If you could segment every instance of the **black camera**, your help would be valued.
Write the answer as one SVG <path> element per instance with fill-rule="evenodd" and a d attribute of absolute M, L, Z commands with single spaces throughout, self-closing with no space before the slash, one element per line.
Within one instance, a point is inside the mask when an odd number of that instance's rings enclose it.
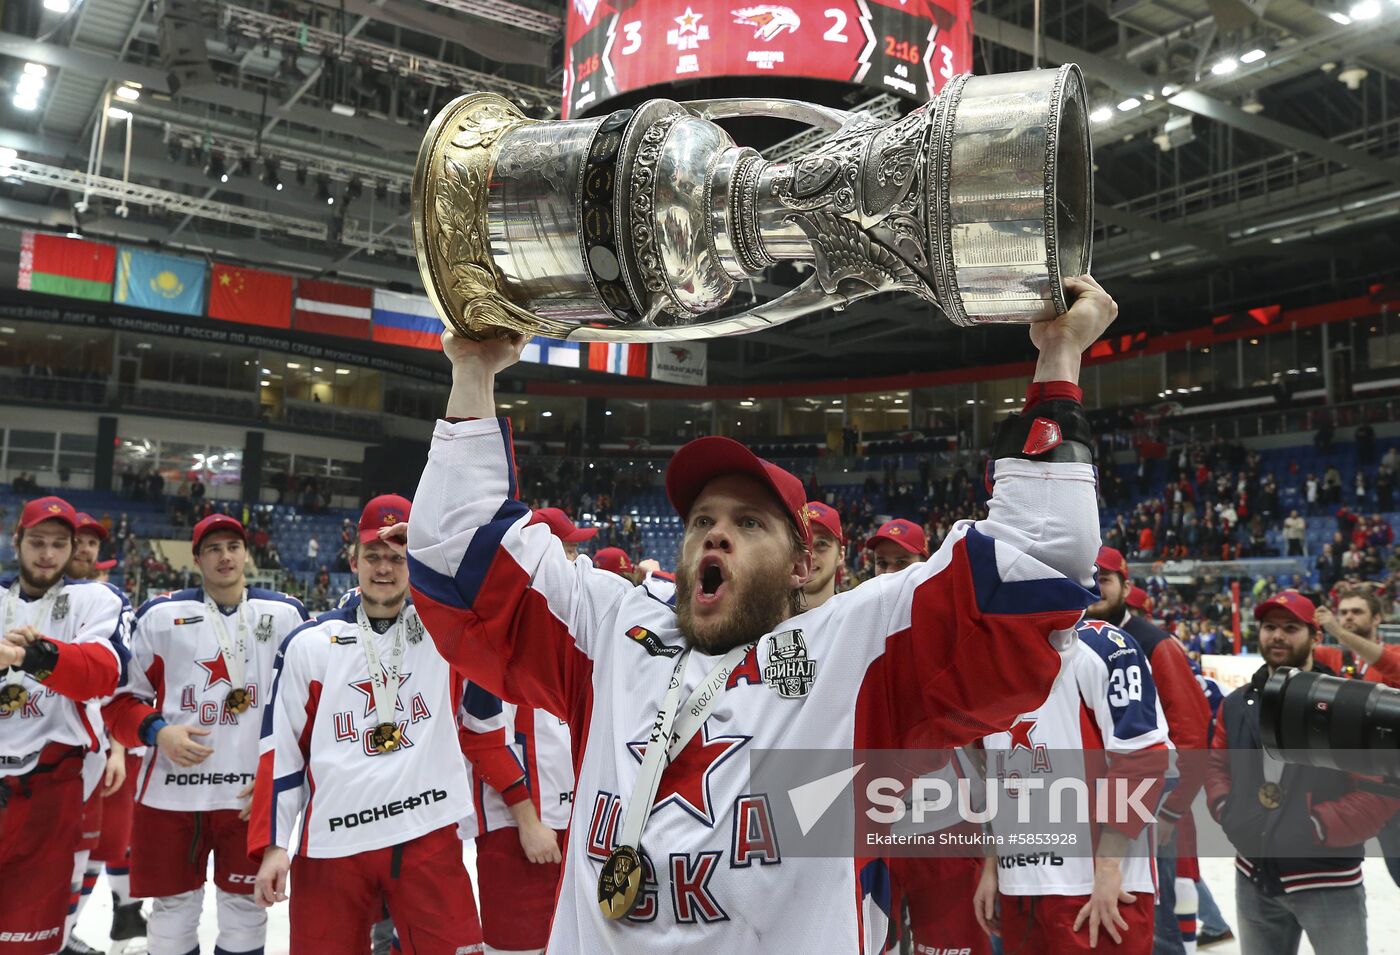
<path fill-rule="evenodd" d="M 1264 747 L 1270 756 L 1286 762 L 1400 781 L 1400 690 L 1367 681 L 1343 678 L 1281 667 L 1267 681 L 1261 697 L 1260 724 Z"/>

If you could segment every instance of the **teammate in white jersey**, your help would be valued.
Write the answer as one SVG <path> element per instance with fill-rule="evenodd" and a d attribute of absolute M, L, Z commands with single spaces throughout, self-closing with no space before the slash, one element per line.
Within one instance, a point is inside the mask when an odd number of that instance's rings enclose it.
<path fill-rule="evenodd" d="M 472 681 L 507 700 L 548 710 L 570 724 L 579 754 L 576 806 L 548 949 L 552 954 L 657 951 L 672 954 L 769 951 L 876 952 L 885 937 L 888 881 L 880 858 L 797 858 L 781 849 L 770 807 L 788 794 L 751 791 L 749 754 L 774 748 L 849 749 L 956 746 L 1005 728 L 1044 701 L 1060 668 L 1060 651 L 1089 602 L 1099 535 L 1091 441 L 1076 382 L 1082 353 L 1105 330 L 1117 309 L 1111 298 L 1087 277 L 1065 283 L 1077 301 L 1066 315 L 1030 327 L 1040 357 L 1024 415 L 1008 417 L 993 448 L 995 488 L 987 521 L 958 523 L 937 555 L 797 615 L 799 590 L 811 571 L 802 481 L 726 438 L 704 438 L 684 446 L 668 463 L 666 492 L 685 524 L 674 608 L 620 578 L 566 558 L 563 547 L 517 502 L 509 421 L 495 419 L 494 375 L 519 358 L 520 337 L 474 342 L 443 335 L 455 375 L 446 421 L 438 422 L 407 538 L 415 603 L 446 658 Z"/>
<path fill-rule="evenodd" d="M 63 575 L 72 553 L 78 520 L 73 507 L 58 497 L 44 497 L 25 504 L 14 537 L 20 573 L 0 581 L 0 868 L 10 880 L 0 898 L 0 952 L 4 955 L 48 955 L 61 949 L 75 859 L 82 835 L 84 754 L 98 752 L 100 745 L 95 711 L 86 702 L 112 694 L 127 666 L 126 634 L 131 622 L 123 600 L 108 585 L 65 580 Z"/>
<path fill-rule="evenodd" d="M 113 876 L 114 912 L 112 931 L 113 941 L 145 936 L 145 924 L 140 902 L 130 901 L 125 877 L 132 805 L 134 797 L 134 771 L 128 781 L 129 765 L 125 748 L 109 738 L 98 716 L 92 720 L 99 733 L 101 750 L 87 754 L 84 763 L 84 795 L 83 838 L 75 857 L 69 915 L 66 923 L 65 944 L 59 955 L 90 955 L 98 951 L 73 935 L 74 927 L 90 897 L 105 859 L 115 860 L 119 874 Z M 108 587 L 98 568 L 101 544 L 109 537 L 106 528 L 88 514 L 79 511 L 72 555 L 66 573 L 71 580 L 99 581 Z M 132 615 L 128 598 L 113 586 L 112 589 L 122 601 L 124 615 Z M 97 704 L 88 703 L 90 715 Z M 124 891 L 118 894 L 118 882 Z"/>
<path fill-rule="evenodd" d="M 1152 953 L 1156 878 L 1153 827 L 1168 768 L 1169 734 L 1147 657 L 1132 636 L 1105 621 L 1083 621 L 1053 691 L 1042 706 L 1018 719 L 1011 729 L 985 738 L 988 784 L 1015 798 L 1003 798 L 990 823 L 997 842 L 994 855 L 986 859 L 974 909 L 986 932 L 1000 934 L 1005 951 L 1034 955 L 1098 950 L 1133 955 Z M 1083 781 L 1087 797 L 1080 807 L 1055 784 Z M 1021 780 L 1041 786 L 1014 790 Z M 1000 919 L 995 914 L 999 891 Z"/>
<path fill-rule="evenodd" d="M 247 819 L 257 765 L 259 729 L 271 688 L 274 662 L 280 642 L 307 618 L 301 603 L 288 595 L 245 586 L 246 533 L 240 521 L 218 513 L 195 524 L 191 540 L 203 586 L 154 597 L 139 609 L 132 642 L 133 659 L 129 686 L 103 709 L 110 732 L 124 746 L 148 745 L 138 781 L 131 854 L 132 895 L 155 899 L 147 927 L 150 955 L 184 955 L 198 951 L 198 931 L 209 857 L 213 855 L 219 926 L 215 955 L 261 953 L 266 933 L 266 913 L 251 899 L 257 870 L 247 853 Z"/>
<path fill-rule="evenodd" d="M 407 557 L 402 548 L 379 538 L 378 529 L 408 520 L 410 502 L 396 494 L 371 499 L 362 515 L 352 565 L 359 582 L 359 597 L 296 630 L 283 645 L 270 708 L 265 718 L 248 849 L 258 859 L 257 901 L 265 907 L 287 899 L 291 872 L 291 949 L 298 953 L 362 953 L 386 903 L 403 951 L 409 955 L 465 955 L 481 951 L 480 926 L 455 824 L 469 798 L 466 769 L 454 719 L 463 684 L 438 652 L 409 601 Z M 301 823 L 295 861 L 289 857 L 298 818 Z"/>

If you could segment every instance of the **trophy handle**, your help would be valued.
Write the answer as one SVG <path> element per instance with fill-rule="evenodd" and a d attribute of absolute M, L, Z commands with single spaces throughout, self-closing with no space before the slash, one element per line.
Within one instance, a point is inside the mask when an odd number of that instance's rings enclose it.
<path fill-rule="evenodd" d="M 806 102 L 782 99 L 762 99 L 723 98 L 691 101 L 679 104 L 694 115 L 702 119 L 713 120 L 743 117 L 764 116 L 800 122 L 820 129 L 835 131 L 860 114 Z"/>

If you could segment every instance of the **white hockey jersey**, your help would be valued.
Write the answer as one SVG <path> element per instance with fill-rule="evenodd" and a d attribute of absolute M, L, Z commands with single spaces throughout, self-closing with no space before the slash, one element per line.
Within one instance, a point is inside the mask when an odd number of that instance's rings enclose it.
<path fill-rule="evenodd" d="M 933 559 L 863 585 L 785 623 L 763 638 L 732 673 L 703 727 L 663 773 L 642 844 L 647 874 L 639 904 L 625 919 L 610 922 L 598 908 L 597 880 L 636 782 L 641 755 L 683 644 L 672 606 L 617 576 L 568 558 L 545 526 L 526 526 L 529 511 L 515 499 L 513 453 L 507 420 L 439 421 L 409 524 L 410 570 L 416 605 L 443 653 L 468 678 L 507 700 L 548 710 L 568 722 L 581 755 L 564 870 L 548 950 L 552 954 L 659 951 L 677 955 L 770 951 L 877 952 L 883 946 L 890 895 L 884 861 L 878 858 L 794 858 L 777 845 L 767 807 L 788 794 L 752 792 L 748 754 L 761 750 L 956 746 L 1003 728 L 1044 700 L 1060 668 L 1059 652 L 1088 603 L 1098 541 L 1094 470 L 1088 465 L 999 460 L 989 520 L 959 524 Z M 688 695 L 718 660 L 697 651 L 688 660 L 681 693 Z"/>
<path fill-rule="evenodd" d="M 301 816 L 301 831 L 294 851 L 309 857 L 332 858 L 397 845 L 457 822 L 469 802 L 467 772 L 456 729 L 454 702 L 460 698 L 462 683 L 426 636 L 411 605 L 403 610 L 406 641 L 395 706 L 402 741 L 398 750 L 375 753 L 369 738 L 379 722 L 356 612 L 360 602 L 356 598 L 295 630 L 283 645 L 270 703 L 264 713 L 260 757 L 249 834 L 250 850 L 276 845 L 290 850 L 296 820 Z M 391 636 L 374 634 L 377 647 L 386 655 Z"/>
<path fill-rule="evenodd" d="M 127 643 L 131 625 L 130 606 L 115 588 L 102 582 L 65 580 L 42 599 L 32 600 L 10 595 L 15 577 L 0 579 L 0 619 L 12 627 L 30 625 L 56 644 L 62 643 L 101 646 L 117 665 L 119 683 L 125 679 L 129 657 Z M 101 720 L 96 702 L 78 702 L 17 669 L 20 686 L 29 694 L 26 703 L 16 710 L 0 713 L 0 776 L 23 775 L 36 767 L 42 747 L 52 743 L 79 746 L 94 752 L 99 749 Z M 0 684 L 8 682 L 11 671 L 0 672 Z"/>
<path fill-rule="evenodd" d="M 158 709 L 166 723 L 199 726 L 213 731 L 201 740 L 215 750 L 204 762 L 192 767 L 178 767 L 152 745 L 145 754 L 137 785 L 137 800 L 145 806 L 170 811 L 207 811 L 243 808 L 238 793 L 255 780 L 260 730 L 277 650 L 288 634 L 308 618 L 296 597 L 255 587 L 247 590 L 246 618 L 249 629 L 244 687 L 249 693 L 250 708 L 239 714 L 228 711 L 225 699 L 233 688 L 216 629 L 206 618 L 208 611 L 203 588 L 193 588 L 151 598 L 138 610 L 132 640 L 132 665 L 126 693 Z M 236 610 L 223 616 L 228 633 L 233 638 L 237 625 Z"/>
<path fill-rule="evenodd" d="M 1112 814 L 1114 827 L 1133 840 L 1122 865 L 1123 889 L 1129 892 L 1156 893 L 1154 826 L 1134 816 L 1121 799 L 1111 812 L 1099 809 L 1099 796 L 1142 791 L 1146 810 L 1155 816 L 1169 771 L 1167 725 L 1145 655 L 1131 635 L 1106 622 L 1095 620 L 1079 624 L 1077 643 L 1067 651 L 1060 677 L 1044 705 L 1020 718 L 1008 731 L 985 738 L 988 785 L 997 780 L 1000 805 L 991 822 L 997 843 L 999 889 L 1005 895 L 1089 895 L 1093 890 L 1094 862 L 1090 849 L 1097 844 L 1098 820 Z M 1045 787 L 1023 791 L 1013 797 L 1009 780 L 1038 780 Z M 1082 806 L 1077 789 L 1056 792 L 1052 780 L 1085 784 Z M 1098 779 L 1110 788 L 1100 793 Z"/>
<path fill-rule="evenodd" d="M 513 767 L 523 779 L 538 816 L 545 825 L 557 830 L 567 829 L 570 820 L 574 786 L 573 757 L 569 727 L 565 721 L 545 710 L 505 703 L 497 696 L 472 683 L 468 683 L 462 698 L 459 719 L 464 737 L 464 748 L 472 756 L 472 746 L 466 740 L 471 737 L 493 739 L 497 755 L 510 755 Z M 473 758 L 471 789 L 475 820 L 475 830 L 462 830 L 475 835 L 518 825 L 499 789 L 514 780 L 493 777 L 492 768 Z"/>

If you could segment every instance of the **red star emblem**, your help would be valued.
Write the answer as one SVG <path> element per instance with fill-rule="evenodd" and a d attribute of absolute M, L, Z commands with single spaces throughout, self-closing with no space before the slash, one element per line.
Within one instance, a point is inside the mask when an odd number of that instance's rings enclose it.
<path fill-rule="evenodd" d="M 688 5 L 685 11 L 681 16 L 673 18 L 679 25 L 681 34 L 698 32 L 697 25 L 704 14 L 695 14 Z"/>
<path fill-rule="evenodd" d="M 1014 753 L 1022 747 L 1034 753 L 1035 745 L 1031 738 L 1031 734 L 1038 721 L 1033 719 L 1020 718 L 1010 729 L 1011 743 L 1010 752 Z"/>
<path fill-rule="evenodd" d="M 1101 633 L 1108 629 L 1112 629 L 1112 625 L 1106 621 L 1095 619 L 1086 619 L 1081 622 L 1081 626 L 1095 630 L 1097 632 Z"/>
<path fill-rule="evenodd" d="M 670 764 L 663 770 L 652 812 L 671 801 L 709 827 L 713 827 L 714 821 L 710 797 L 710 776 L 713 770 L 749 741 L 750 736 L 728 736 L 710 737 L 707 726 L 702 726 L 701 732 L 694 736 Z M 645 753 L 647 742 L 628 742 L 627 747 L 640 763 Z"/>
<path fill-rule="evenodd" d="M 207 671 L 206 683 L 204 689 L 208 690 L 221 682 L 232 686 L 231 680 L 226 663 L 221 653 L 216 655 L 210 660 L 196 660 L 196 665 Z"/>
<path fill-rule="evenodd" d="M 375 716 L 375 711 L 372 681 L 367 678 L 363 680 L 351 683 L 350 687 L 358 691 L 364 695 L 366 702 L 363 716 L 367 718 Z M 395 707 L 396 712 L 403 712 L 405 708 L 397 696 L 397 692 L 412 674 L 410 673 L 400 673 L 398 684 L 396 688 Z"/>

